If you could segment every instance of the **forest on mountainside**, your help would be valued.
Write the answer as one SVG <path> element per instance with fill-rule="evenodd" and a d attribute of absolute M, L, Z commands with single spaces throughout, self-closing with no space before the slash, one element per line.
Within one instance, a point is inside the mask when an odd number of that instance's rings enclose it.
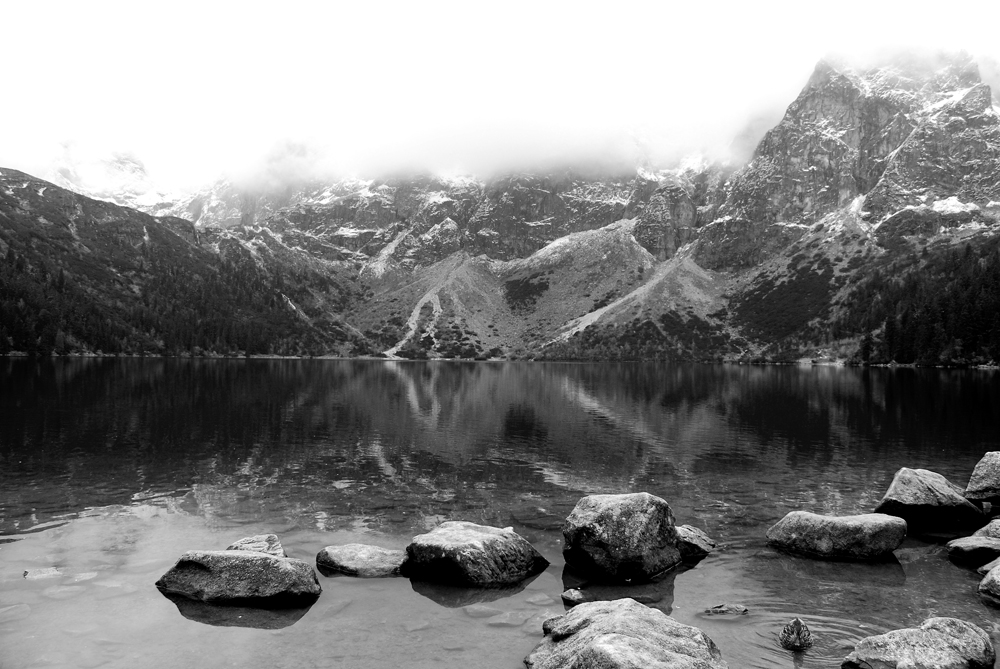
<path fill-rule="evenodd" d="M 832 338 L 861 337 L 856 361 L 874 364 L 967 365 L 1000 363 L 1000 239 L 994 237 L 979 243 L 939 250 L 925 248 L 921 253 L 899 258 L 873 271 L 860 281 L 847 297 L 831 330 Z"/>
<path fill-rule="evenodd" d="M 36 258 L 32 263 L 10 246 L 0 268 L 0 354 L 16 351 L 37 355 L 64 354 L 74 352 L 99 352 L 107 354 L 176 354 L 189 353 L 316 355 L 327 352 L 333 338 L 299 322 L 295 314 L 284 302 L 282 291 L 292 292 L 296 286 L 279 276 L 269 277 L 243 266 L 222 260 L 213 271 L 192 272 L 190 268 L 145 253 L 137 272 L 144 277 L 139 294 L 123 293 L 111 301 L 89 288 L 87 277 L 73 277 L 62 268 L 50 267 Z"/>

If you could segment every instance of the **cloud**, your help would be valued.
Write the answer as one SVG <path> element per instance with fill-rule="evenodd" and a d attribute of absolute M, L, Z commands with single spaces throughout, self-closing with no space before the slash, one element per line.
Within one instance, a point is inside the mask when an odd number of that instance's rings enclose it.
<path fill-rule="evenodd" d="M 271 182 L 307 172 L 371 174 L 403 169 L 483 173 L 577 161 L 615 166 L 645 160 L 659 164 L 695 150 L 725 156 L 737 137 L 759 135 L 795 97 L 819 59 L 830 52 L 863 53 L 873 41 L 894 48 L 923 44 L 997 58 L 999 49 L 988 27 L 1000 18 L 990 2 L 965 6 L 966 15 L 946 11 L 932 20 L 908 8 L 847 0 L 834 8 L 780 2 L 691 4 L 655 3 L 514 2 L 497 4 L 459 2 L 281 4 L 177 2 L 156 7 L 132 3 L 67 3 L 56 8 L 26 2 L 5 9 L 5 23 L 11 27 L 0 48 L 4 62 L 15 64 L 6 71 L 4 120 L 0 125 L 0 165 L 34 168 L 47 162 L 69 140 L 140 156 L 154 178 L 170 185 L 196 186 L 224 173 Z"/>

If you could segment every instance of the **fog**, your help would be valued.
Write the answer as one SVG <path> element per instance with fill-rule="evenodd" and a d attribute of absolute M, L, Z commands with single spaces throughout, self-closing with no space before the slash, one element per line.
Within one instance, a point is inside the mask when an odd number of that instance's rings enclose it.
<path fill-rule="evenodd" d="M 659 166 L 699 151 L 711 158 L 744 157 L 764 131 L 779 119 L 821 58 L 836 54 L 860 60 L 896 49 L 964 50 L 978 58 L 985 78 L 1000 84 L 997 2 L 963 3 L 960 11 L 928 13 L 909 3 L 845 2 L 812 10 L 799 2 L 710 3 L 678 8 L 672 3 L 506 2 L 502 4 L 447 2 L 369 4 L 365 3 L 171 3 L 152 8 L 146 3 L 22 3 L 4 7 L 5 102 L 0 113 L 0 165 L 40 174 L 65 157 L 126 154 L 140 158 L 155 181 L 169 188 L 194 188 L 223 175 L 246 181 L 272 182 L 315 175 L 375 175 L 400 169 L 479 174 L 579 163 L 618 169 L 640 164 Z"/>

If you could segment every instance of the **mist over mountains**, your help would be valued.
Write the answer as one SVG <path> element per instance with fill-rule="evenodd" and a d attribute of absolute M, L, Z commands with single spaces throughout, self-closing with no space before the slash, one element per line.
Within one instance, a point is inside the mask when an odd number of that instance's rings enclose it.
<path fill-rule="evenodd" d="M 494 171 L 474 178 L 407 172 L 376 178 L 334 178 L 326 155 L 298 142 L 283 144 L 254 170 L 185 194 L 159 188 L 132 154 L 75 160 L 72 150 L 41 179 L 0 166 L 0 351 L 201 354 L 383 355 L 416 358 L 697 359 L 784 360 L 798 357 L 975 365 L 1000 359 L 1000 113 L 988 82 L 998 72 L 963 55 L 896 57 L 873 68 L 835 60 L 821 61 L 782 115 L 753 118 L 731 142 L 731 156 L 751 151 L 743 161 L 693 157 L 660 169 L 641 156 L 610 153 L 605 161 L 542 162 L 531 172 Z"/>

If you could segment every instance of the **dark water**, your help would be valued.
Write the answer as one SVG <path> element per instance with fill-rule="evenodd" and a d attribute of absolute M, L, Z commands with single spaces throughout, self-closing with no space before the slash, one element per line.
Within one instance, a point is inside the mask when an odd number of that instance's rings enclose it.
<path fill-rule="evenodd" d="M 149 667 L 265 665 L 305 667 L 516 667 L 541 637 L 541 620 L 562 611 L 561 522 L 582 494 L 646 490 L 669 500 L 679 523 L 696 524 L 725 545 L 695 568 L 634 593 L 711 635 L 732 667 L 836 667 L 859 638 L 941 615 L 959 616 L 994 632 L 1000 614 L 979 604 L 976 573 L 950 565 L 941 546 L 909 538 L 898 552 L 899 564 L 870 566 L 818 562 L 781 555 L 763 546 L 764 530 L 792 509 L 847 515 L 872 510 L 900 466 L 930 468 L 963 486 L 984 451 L 1000 449 L 1000 374 L 976 371 L 712 366 L 412 363 L 361 361 L 0 360 L 0 667 Z M 473 604 L 476 593 L 430 588 L 401 579 L 320 578 L 325 592 L 310 610 L 258 621 L 253 611 L 225 613 L 175 605 L 152 585 L 185 549 L 219 549 L 250 533 L 278 532 L 290 555 L 312 562 L 322 546 L 357 541 L 401 549 L 411 537 L 449 518 L 513 527 L 535 544 L 553 565 L 519 591 Z M 776 633 L 795 614 L 808 621 L 818 643 L 797 656 L 777 647 Z M 744 603 L 752 614 L 736 618 L 703 615 L 701 610 L 722 602 Z M 54 567 L 58 574 L 27 580 L 23 572 Z"/>

